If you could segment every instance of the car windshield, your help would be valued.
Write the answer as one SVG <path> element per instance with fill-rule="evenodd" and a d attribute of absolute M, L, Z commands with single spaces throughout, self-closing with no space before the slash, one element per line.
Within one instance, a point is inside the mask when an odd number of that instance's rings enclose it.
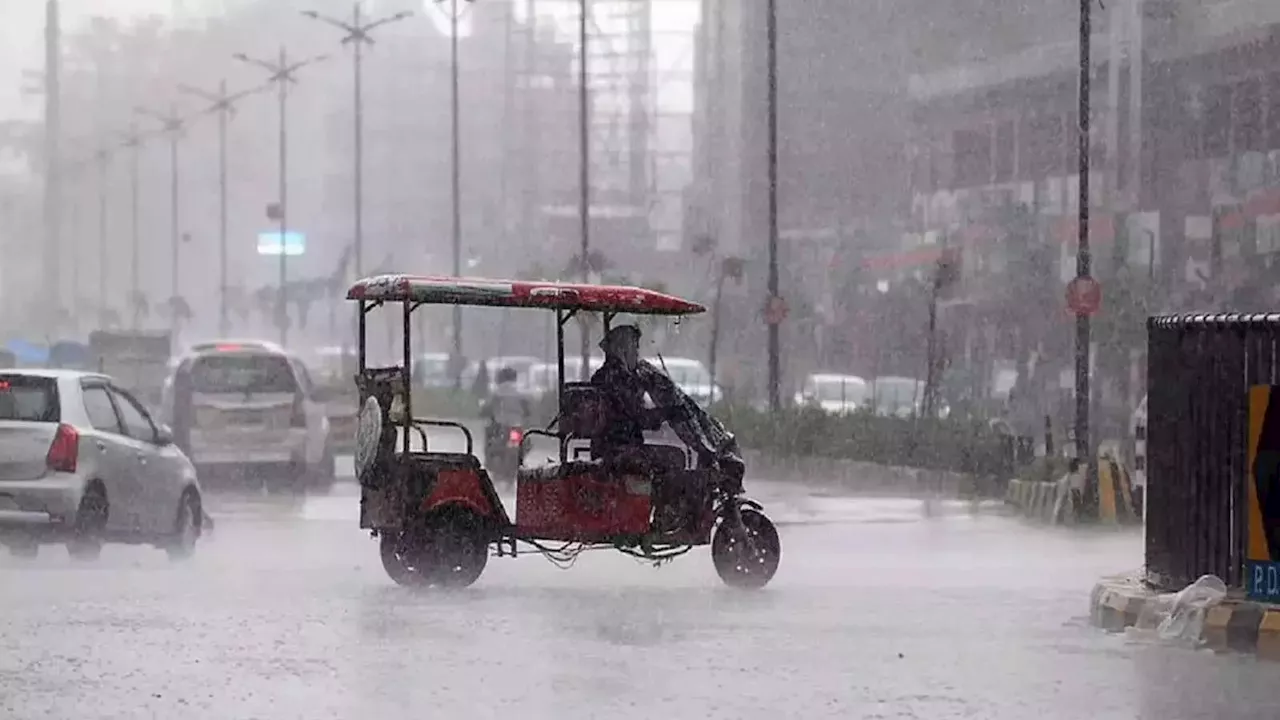
<path fill-rule="evenodd" d="M 860 403 L 866 399 L 867 391 L 866 383 L 860 379 L 854 378 L 817 378 L 814 382 L 815 395 L 820 402 L 845 402 Z"/>
<path fill-rule="evenodd" d="M 55 423 L 60 421 L 60 413 L 59 402 L 55 379 L 17 375 L 0 375 L 0 420 Z"/>
<path fill-rule="evenodd" d="M 284 356 L 269 354 L 228 354 L 203 356 L 194 361 L 191 371 L 193 391 L 204 393 L 294 393 L 297 389 L 297 383 L 291 366 Z"/>

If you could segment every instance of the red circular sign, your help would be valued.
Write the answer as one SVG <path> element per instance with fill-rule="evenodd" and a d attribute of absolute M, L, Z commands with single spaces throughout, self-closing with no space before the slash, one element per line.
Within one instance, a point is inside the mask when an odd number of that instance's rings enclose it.
<path fill-rule="evenodd" d="M 1097 312 L 1101 305 L 1102 299 L 1102 292 L 1100 284 L 1093 277 L 1082 276 L 1074 278 L 1067 286 L 1066 297 L 1068 307 L 1078 315 L 1091 315 Z"/>
<path fill-rule="evenodd" d="M 776 325 L 781 324 L 788 314 L 788 308 L 784 299 L 779 296 L 771 296 L 767 302 L 764 309 L 764 314 L 766 322 L 771 325 Z"/>

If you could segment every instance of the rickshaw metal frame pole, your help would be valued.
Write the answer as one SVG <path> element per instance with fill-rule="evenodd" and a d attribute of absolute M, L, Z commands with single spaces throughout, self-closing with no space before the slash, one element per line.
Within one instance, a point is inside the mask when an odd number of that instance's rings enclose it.
<path fill-rule="evenodd" d="M 357 332 L 358 349 L 357 353 L 358 357 L 357 368 L 362 377 L 367 367 L 365 346 L 367 333 L 366 324 L 366 318 L 368 311 L 368 303 L 362 299 L 359 303 L 359 316 Z"/>
<path fill-rule="evenodd" d="M 403 364 L 401 371 L 404 392 L 403 407 L 403 451 L 407 456 L 411 451 L 411 429 L 413 425 L 413 418 L 411 396 L 410 371 L 412 359 L 411 336 L 411 321 L 413 308 L 410 302 L 406 301 L 401 303 L 403 310 L 402 327 Z M 426 449 L 426 439 L 424 433 L 424 452 Z"/>
<path fill-rule="evenodd" d="M 561 309 L 556 309 L 557 321 L 556 325 L 557 333 L 557 361 L 558 377 L 557 400 L 557 417 L 563 410 L 565 395 L 565 363 L 564 340 L 564 325 L 572 316 L 572 312 L 567 314 Z M 564 434 L 557 428 L 559 451 L 559 460 L 562 465 L 568 461 L 568 446 Z"/>

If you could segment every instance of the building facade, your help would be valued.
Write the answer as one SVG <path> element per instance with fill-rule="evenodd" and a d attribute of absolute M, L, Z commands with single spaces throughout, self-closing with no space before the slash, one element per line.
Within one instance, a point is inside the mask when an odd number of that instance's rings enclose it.
<path fill-rule="evenodd" d="M 1104 306 L 1095 323 L 1096 362 L 1113 366 L 1097 384 L 1103 397 L 1124 397 L 1124 407 L 1134 407 L 1143 381 L 1141 319 L 1150 311 L 1267 310 L 1277 302 L 1268 282 L 1277 248 L 1275 236 L 1280 199 L 1280 5 L 1246 0 L 1211 2 L 1134 0 L 1106 4 L 1092 42 L 1089 229 L 1094 275 L 1104 283 Z M 1021 48 L 1015 52 L 912 77 L 913 121 L 910 233 L 905 233 L 896 273 L 928 273 L 944 246 L 961 255 L 964 272 L 955 303 L 955 352 L 972 357 L 980 350 L 1026 364 L 1029 356 L 1045 359 L 1045 383 L 1069 390 L 1070 324 L 1061 296 L 1066 283 L 1076 274 L 1078 179 L 1078 45 L 1068 36 Z M 1007 287 L 1032 284 L 1052 289 L 1038 295 L 1039 316 L 1028 322 L 1024 307 L 1013 311 Z M 1033 249 L 1037 263 L 1025 262 Z"/>

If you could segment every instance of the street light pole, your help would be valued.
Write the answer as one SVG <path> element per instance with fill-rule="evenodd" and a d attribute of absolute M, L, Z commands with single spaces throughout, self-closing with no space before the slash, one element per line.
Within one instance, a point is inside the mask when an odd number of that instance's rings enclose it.
<path fill-rule="evenodd" d="M 778 237 L 778 135 L 777 114 L 778 110 L 777 33 L 776 0 L 767 0 L 767 54 L 768 72 L 767 76 L 768 96 L 767 104 L 768 124 L 767 159 L 768 171 L 768 290 L 771 305 L 779 296 Z M 780 328 L 776 318 L 769 318 L 768 331 L 768 397 L 770 410 L 777 413 L 781 404 L 780 381 Z"/>
<path fill-rule="evenodd" d="M 58 260 L 61 230 L 62 168 L 60 141 L 61 137 L 61 34 L 59 0 L 47 0 L 45 23 L 45 61 L 43 89 L 45 94 L 44 121 L 44 152 L 43 163 L 45 172 L 43 202 L 44 245 L 43 250 L 43 274 L 46 287 L 57 288 L 61 279 Z"/>
<path fill-rule="evenodd" d="M 279 225 L 279 289 L 277 319 L 281 346 L 287 346 L 288 329 L 287 292 L 287 258 L 286 235 L 288 224 L 287 198 L 288 124 L 287 108 L 288 84 L 297 82 L 295 73 L 303 67 L 324 60 L 327 56 L 322 55 L 291 63 L 288 59 L 286 47 L 281 46 L 277 62 L 256 59 L 239 52 L 233 58 L 266 70 L 270 73 L 269 83 L 275 83 L 278 90 L 279 112 L 279 184 L 277 210 Z"/>
<path fill-rule="evenodd" d="M 287 231 L 288 203 L 287 192 L 288 188 L 287 175 L 288 144 L 287 139 L 287 82 L 278 82 L 279 102 L 279 186 L 278 190 L 279 236 L 279 292 L 277 314 L 281 346 L 287 347 L 288 325 L 287 280 Z M 287 67 L 287 49 L 282 45 L 279 57 L 279 67 Z"/>
<path fill-rule="evenodd" d="M 452 145 L 451 149 L 452 237 L 452 269 L 454 278 L 461 275 L 461 215 L 460 192 L 461 188 L 460 147 L 459 65 L 458 26 L 460 15 L 459 0 L 448 0 L 450 4 L 451 78 L 451 125 Z M 462 308 L 456 304 L 452 307 L 454 387 L 461 388 L 463 341 Z M 475 0 L 463 0 L 468 4 Z"/>
<path fill-rule="evenodd" d="M 1090 85 L 1092 69 L 1091 64 L 1091 4 L 1095 0 L 1080 0 L 1079 33 L 1078 153 L 1079 180 L 1077 278 L 1089 278 L 1091 274 L 1091 257 L 1089 239 L 1090 198 L 1089 183 L 1090 159 Z M 1076 319 L 1075 365 L 1075 394 L 1076 398 L 1075 441 L 1077 461 L 1092 475 L 1091 441 L 1089 437 L 1090 383 L 1089 364 L 1091 333 L 1089 314 L 1078 312 Z"/>
<path fill-rule="evenodd" d="M 202 98 L 212 103 L 206 112 L 216 114 L 218 119 L 219 231 L 219 336 L 225 337 L 229 335 L 228 290 L 228 147 L 228 124 L 235 111 L 233 103 L 247 96 L 263 91 L 267 86 L 260 87 L 228 95 L 226 80 L 221 80 L 216 95 L 188 85 L 179 85 L 179 90 Z"/>
<path fill-rule="evenodd" d="M 131 149 L 130 182 L 131 248 L 130 253 L 130 296 L 131 328 L 136 331 L 139 327 L 141 298 L 139 265 L 140 257 L 140 197 L 139 193 L 141 140 L 135 123 L 131 122 L 130 129 L 125 141 L 125 146 Z"/>
<path fill-rule="evenodd" d="M 97 154 L 98 188 L 98 236 L 99 243 L 98 274 L 98 322 L 99 328 L 105 329 L 107 302 L 108 220 L 108 194 L 107 187 L 109 171 L 110 155 L 106 149 L 102 147 Z"/>
<path fill-rule="evenodd" d="M 302 11 L 303 16 L 334 26 L 346 33 L 341 41 L 342 45 L 352 44 L 354 110 L 354 271 L 357 278 L 363 275 L 363 101 L 362 83 L 364 46 L 375 44 L 370 32 L 377 27 L 409 18 L 414 14 L 409 11 L 403 11 L 390 16 L 366 22 L 362 16 L 361 2 L 353 3 L 352 20 L 348 22 L 312 11 Z"/>
<path fill-rule="evenodd" d="M 159 114 L 143 108 L 138 108 L 139 113 L 150 116 L 161 122 L 165 133 L 169 135 L 170 145 L 171 259 L 171 294 L 169 299 L 171 330 L 176 334 L 178 330 L 177 302 L 181 285 L 179 276 L 181 239 L 180 232 L 180 175 L 179 148 L 182 131 L 186 121 L 178 116 L 176 106 L 171 105 L 167 114 Z"/>

